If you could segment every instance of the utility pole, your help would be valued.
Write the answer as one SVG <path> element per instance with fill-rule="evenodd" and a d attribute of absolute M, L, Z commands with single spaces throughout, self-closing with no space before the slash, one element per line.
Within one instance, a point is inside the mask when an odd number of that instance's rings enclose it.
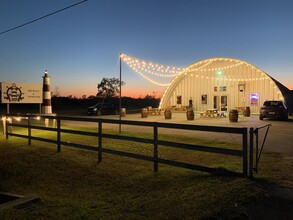
<path fill-rule="evenodd" d="M 121 63 L 122 59 L 122 54 L 121 52 L 119 57 L 120 65 L 120 76 L 119 91 L 119 122 L 120 120 L 119 127 L 119 132 L 121 135 L 121 114 L 122 106 L 121 95 L 121 91 L 122 85 L 121 87 L 122 79 L 122 61 Z"/>

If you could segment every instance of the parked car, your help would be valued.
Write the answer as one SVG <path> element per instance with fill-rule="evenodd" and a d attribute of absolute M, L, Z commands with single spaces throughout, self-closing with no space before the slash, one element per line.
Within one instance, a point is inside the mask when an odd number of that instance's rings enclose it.
<path fill-rule="evenodd" d="M 261 120 L 265 119 L 263 118 L 274 119 L 287 120 L 288 118 L 288 109 L 284 101 L 279 101 L 272 100 L 268 101 L 265 101 L 260 109 L 260 113 L 259 118 Z"/>
<path fill-rule="evenodd" d="M 118 108 L 117 108 L 111 103 L 98 103 L 93 106 L 88 108 L 87 114 L 90 115 L 97 115 L 114 114 L 118 114 Z"/>

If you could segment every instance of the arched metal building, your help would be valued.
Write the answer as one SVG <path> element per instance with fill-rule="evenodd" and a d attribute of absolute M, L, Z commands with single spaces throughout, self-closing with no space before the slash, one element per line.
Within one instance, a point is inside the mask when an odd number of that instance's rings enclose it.
<path fill-rule="evenodd" d="M 195 111 L 202 111 L 213 108 L 222 111 L 228 111 L 237 107 L 250 107 L 251 113 L 259 113 L 259 108 L 265 100 L 285 100 L 291 113 L 293 109 L 290 90 L 274 79 L 266 73 L 254 65 L 238 59 L 226 58 L 209 58 L 195 63 L 189 66 L 179 75 L 172 80 L 171 84 L 165 91 L 162 97 L 159 108 L 163 109 L 171 106 L 177 108 L 181 108 L 188 105 L 191 99 Z"/>

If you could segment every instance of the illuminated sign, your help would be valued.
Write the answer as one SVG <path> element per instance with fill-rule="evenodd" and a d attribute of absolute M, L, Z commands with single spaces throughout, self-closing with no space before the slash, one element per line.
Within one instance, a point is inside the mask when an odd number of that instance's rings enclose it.
<path fill-rule="evenodd" d="M 258 104 L 259 96 L 257 93 L 253 93 L 251 94 L 250 95 L 250 103 L 253 104 Z"/>
<path fill-rule="evenodd" d="M 1 82 L 1 103 L 42 103 L 42 98 L 43 100 L 42 93 L 42 85 L 40 84 L 28 84 L 13 82 Z"/>

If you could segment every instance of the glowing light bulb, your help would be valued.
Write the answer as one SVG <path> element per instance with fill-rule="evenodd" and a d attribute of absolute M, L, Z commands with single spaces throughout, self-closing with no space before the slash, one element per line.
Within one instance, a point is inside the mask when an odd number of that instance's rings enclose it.
<path fill-rule="evenodd" d="M 221 69 L 218 69 L 217 74 L 219 76 L 221 76 L 223 73 Z"/>

